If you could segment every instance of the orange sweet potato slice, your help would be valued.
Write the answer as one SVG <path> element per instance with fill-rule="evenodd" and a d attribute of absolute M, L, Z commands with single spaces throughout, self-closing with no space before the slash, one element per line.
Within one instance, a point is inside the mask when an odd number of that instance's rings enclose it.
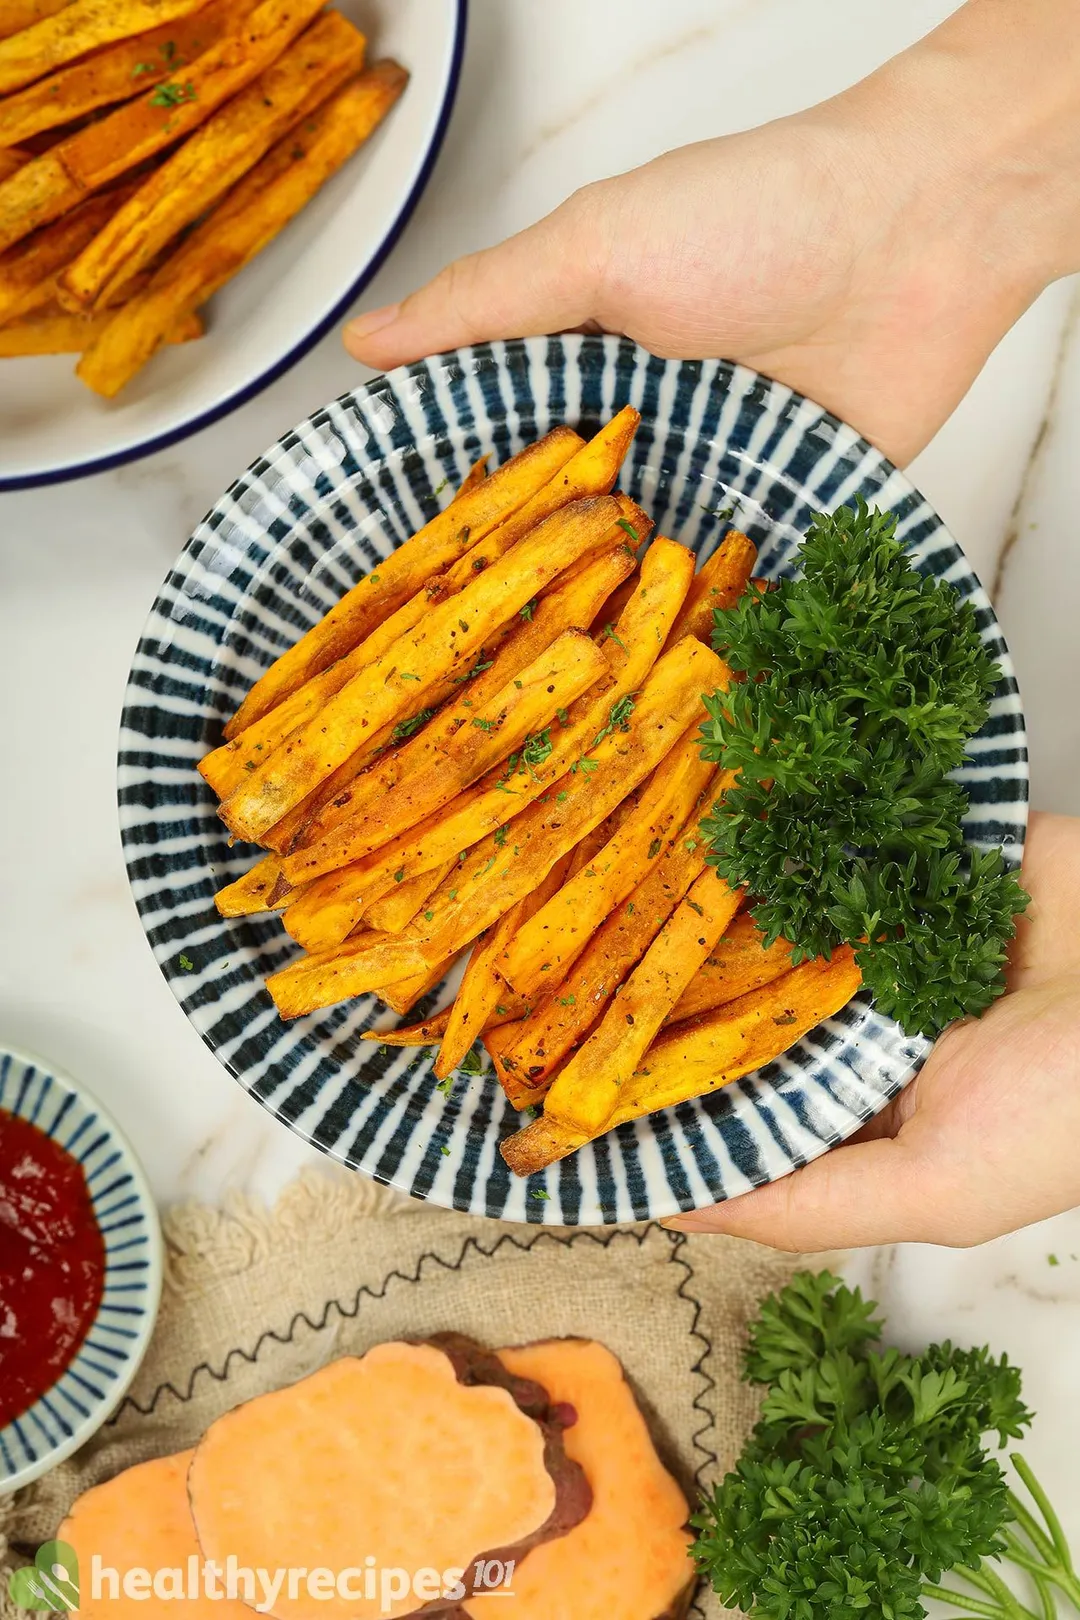
<path fill-rule="evenodd" d="M 394 1594 L 312 1597 L 304 1587 L 278 1593 L 272 1613 L 283 1620 L 362 1620 L 409 1615 L 468 1578 L 475 1559 L 536 1546 L 546 1535 L 563 1533 L 587 1514 L 590 1497 L 583 1475 L 564 1455 L 558 1414 L 549 1414 L 545 1392 L 534 1384 L 518 1384 L 479 1346 L 453 1336 L 440 1344 L 392 1343 L 379 1345 L 360 1358 L 344 1357 L 289 1388 L 256 1398 L 214 1422 L 198 1446 L 188 1476 L 189 1497 L 203 1557 L 222 1562 L 232 1553 L 241 1567 L 348 1570 L 372 1555 L 379 1570 L 436 1571 L 440 1588 L 419 1601 L 412 1587 Z"/>
<path fill-rule="evenodd" d="M 82 1582 L 78 1612 L 83 1620 L 131 1620 L 156 1612 L 170 1612 L 174 1602 L 185 1620 L 251 1620 L 251 1609 L 221 1593 L 216 1600 L 206 1596 L 200 1580 L 197 1596 L 189 1596 L 189 1561 L 200 1554 L 188 1501 L 187 1474 L 193 1451 L 140 1463 L 79 1496 L 57 1534 L 77 1552 Z M 123 1589 L 124 1576 L 135 1570 L 157 1574 L 161 1587 L 157 1594 L 127 1595 Z M 117 1594 L 114 1598 L 109 1582 L 103 1576 L 98 1600 L 93 1597 L 91 1578 L 94 1558 L 100 1559 L 100 1568 L 117 1571 Z"/>
<path fill-rule="evenodd" d="M 515 1568 L 511 1596 L 501 1599 L 498 1612 L 508 1620 L 674 1620 L 684 1613 L 696 1580 L 689 1554 L 688 1507 L 683 1492 L 656 1455 L 643 1417 L 617 1358 L 600 1343 L 564 1338 L 498 1352 L 509 1371 L 542 1384 L 552 1401 L 572 1406 L 577 1420 L 565 1434 L 566 1454 L 581 1464 L 592 1488 L 594 1502 L 586 1518 L 564 1536 L 533 1549 Z M 475 1620 L 488 1620 L 492 1604 L 485 1598 L 466 1599 L 464 1611 Z"/>

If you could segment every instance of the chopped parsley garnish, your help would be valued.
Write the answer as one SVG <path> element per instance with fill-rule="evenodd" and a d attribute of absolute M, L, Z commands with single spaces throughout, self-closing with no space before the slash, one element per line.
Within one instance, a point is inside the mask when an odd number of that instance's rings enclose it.
<path fill-rule="evenodd" d="M 405 868 L 400 868 L 393 874 L 395 883 L 401 883 L 405 876 Z"/>
<path fill-rule="evenodd" d="M 528 621 L 532 620 L 537 603 L 535 598 L 523 605 L 519 611 L 519 615 L 523 620 Z"/>
<path fill-rule="evenodd" d="M 617 526 L 623 529 L 635 547 L 640 543 L 640 537 L 634 526 L 627 519 L 621 518 L 617 520 Z"/>
<path fill-rule="evenodd" d="M 507 839 L 509 831 L 508 825 L 504 824 L 495 830 L 494 835 L 494 842 L 497 848 L 502 848 Z"/>
<path fill-rule="evenodd" d="M 149 97 L 149 104 L 154 107 L 171 108 L 198 100 L 198 94 L 192 82 L 188 81 L 183 85 L 173 82 L 167 82 L 158 86 Z"/>
<path fill-rule="evenodd" d="M 416 681 L 419 682 L 421 677 L 417 674 L 403 671 L 400 671 L 400 680 Z"/>
<path fill-rule="evenodd" d="M 436 713 L 435 708 L 427 708 L 420 711 L 411 718 L 400 722 L 395 726 L 391 736 L 391 741 L 395 743 L 401 742 L 411 737 L 427 723 Z"/>
<path fill-rule="evenodd" d="M 628 653 L 627 647 L 617 634 L 613 625 L 609 623 L 603 628 L 603 636 L 615 642 L 623 651 Z"/>
<path fill-rule="evenodd" d="M 628 731 L 636 700 L 636 693 L 627 693 L 612 706 L 607 723 L 596 735 L 591 746 L 594 748 L 618 730 L 624 732 Z"/>
<path fill-rule="evenodd" d="M 179 965 L 184 972 L 191 972 L 195 970 L 195 964 L 191 957 L 185 953 L 181 953 L 178 958 Z"/>
<path fill-rule="evenodd" d="M 656 837 L 650 844 L 648 850 L 647 859 L 651 861 L 659 854 L 662 847 L 662 839 Z"/>
<path fill-rule="evenodd" d="M 566 728 L 569 724 L 569 717 L 567 708 L 562 707 L 556 710 L 556 717 L 561 727 Z"/>
<path fill-rule="evenodd" d="M 532 1190 L 531 1196 L 534 1200 L 541 1201 L 550 1201 L 550 1195 L 548 1191 L 541 1188 Z"/>

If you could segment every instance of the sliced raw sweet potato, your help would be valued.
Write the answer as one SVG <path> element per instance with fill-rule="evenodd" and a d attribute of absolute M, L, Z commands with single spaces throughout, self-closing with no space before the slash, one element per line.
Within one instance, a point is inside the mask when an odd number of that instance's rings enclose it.
<path fill-rule="evenodd" d="M 233 1554 L 240 1566 L 343 1570 L 374 1556 L 378 1570 L 438 1571 L 439 1587 L 427 1599 L 447 1593 L 481 1555 L 528 1547 L 581 1521 L 590 1501 L 582 1471 L 564 1457 L 559 1425 L 536 1384 L 511 1382 L 480 1347 L 455 1338 L 443 1348 L 432 1344 L 391 1343 L 377 1346 L 361 1358 L 344 1357 L 287 1389 L 257 1398 L 213 1422 L 197 1449 L 189 1473 L 190 1503 L 203 1556 L 218 1562 Z M 281 1620 L 364 1620 L 413 1614 L 425 1599 L 399 1587 L 396 1595 L 313 1598 L 305 1591 L 279 1593 L 273 1612 Z"/>
<path fill-rule="evenodd" d="M 132 1620 L 153 1612 L 169 1612 L 174 1608 L 188 1620 L 251 1620 L 251 1610 L 242 1602 L 225 1597 L 186 1596 L 190 1559 L 199 1559 L 200 1551 L 188 1501 L 187 1477 L 193 1451 L 139 1463 L 111 1479 L 90 1489 L 77 1498 L 57 1535 L 78 1555 L 82 1580 L 78 1614 L 85 1620 Z M 105 1570 L 116 1570 L 120 1583 L 129 1570 L 161 1571 L 162 1591 L 159 1603 L 148 1589 L 141 1597 L 125 1596 L 121 1587 L 114 1599 L 107 1579 L 101 1582 L 102 1598 L 94 1602 L 90 1587 L 91 1563 L 96 1556 Z"/>
<path fill-rule="evenodd" d="M 685 1612 L 697 1578 L 689 1555 L 688 1506 L 683 1493 L 655 1453 L 646 1424 L 618 1360 L 605 1347 L 592 1341 L 564 1338 L 498 1352 L 509 1371 L 542 1384 L 551 1400 L 572 1407 L 578 1419 L 565 1435 L 566 1453 L 582 1465 L 593 1491 L 593 1504 L 586 1518 L 564 1536 L 534 1549 L 515 1567 L 511 1596 L 502 1597 L 498 1611 L 509 1620 L 658 1620 L 675 1620 Z M 491 1602 L 478 1597 L 464 1601 L 465 1612 L 476 1620 L 490 1620 Z"/>

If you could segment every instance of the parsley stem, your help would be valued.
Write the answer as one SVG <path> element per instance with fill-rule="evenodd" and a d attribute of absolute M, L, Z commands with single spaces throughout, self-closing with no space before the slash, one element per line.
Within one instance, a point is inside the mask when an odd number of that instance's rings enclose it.
<path fill-rule="evenodd" d="M 1020 1453 L 1011 1453 L 1011 1461 L 1040 1510 L 1063 1568 L 1071 1575 L 1074 1571 L 1072 1553 L 1061 1523 L 1044 1490 L 1025 1458 Z M 1009 1492 L 1011 1505 L 1016 1506 L 1015 1493 Z"/>
<path fill-rule="evenodd" d="M 1029 1539 L 1039 1556 L 1048 1563 L 1054 1562 L 1057 1556 L 1057 1550 L 1053 1542 L 1024 1503 L 1011 1490 L 1008 1494 L 1010 1509 L 1016 1520 Z M 1029 1555 L 1031 1551 L 1016 1537 L 1014 1532 L 1007 1532 L 1015 1542 L 1016 1546 Z"/>
<path fill-rule="evenodd" d="M 965 1566 L 959 1566 L 952 1571 L 997 1599 L 999 1606 L 999 1611 L 1018 1620 L 1042 1620 L 1022 1603 L 1005 1582 L 985 1561 L 978 1570 Z"/>
<path fill-rule="evenodd" d="M 1048 1562 L 1042 1562 L 1036 1557 L 1011 1533 L 1006 1530 L 1005 1535 L 1008 1556 L 1011 1562 L 1028 1572 L 1037 1581 L 1045 1581 L 1061 1589 L 1070 1599 L 1076 1607 L 1080 1610 L 1080 1579 L 1070 1569 Z"/>
<path fill-rule="evenodd" d="M 1000 1620 L 1003 1611 L 1000 1605 L 993 1605 L 952 1590 L 927 1583 L 923 1583 L 920 1589 L 922 1595 L 944 1602 L 949 1602 L 966 1611 L 984 1617 L 988 1620 Z"/>

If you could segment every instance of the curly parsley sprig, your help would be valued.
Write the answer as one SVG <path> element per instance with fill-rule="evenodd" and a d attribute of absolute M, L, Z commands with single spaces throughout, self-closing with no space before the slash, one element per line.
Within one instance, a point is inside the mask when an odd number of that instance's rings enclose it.
<path fill-rule="evenodd" d="M 1022 1401 L 1020 1371 L 985 1348 L 961 1349 L 946 1342 L 915 1356 L 876 1347 L 883 1327 L 872 1304 L 828 1274 L 803 1273 L 763 1303 L 745 1355 L 746 1378 L 767 1388 L 760 1418 L 733 1472 L 722 1480 L 691 1521 L 699 1532 L 693 1556 L 723 1601 L 760 1620 L 921 1620 L 929 1596 L 989 1620 L 1053 1620 L 1056 1592 L 1080 1606 L 1080 1580 L 1057 1517 L 1024 1458 L 1012 1457 L 1032 1502 L 1011 1491 L 985 1437 L 995 1434 L 1000 1448 L 1025 1432 L 1033 1417 Z M 1002 1556 L 1029 1574 L 1037 1595 L 1038 1613 L 1020 1601 L 991 1563 Z M 947 1571 L 963 1588 L 940 1584 Z"/>
<path fill-rule="evenodd" d="M 802 549 L 802 573 L 764 596 L 750 591 L 733 608 L 715 612 L 714 643 L 746 681 L 705 698 L 702 753 L 740 778 L 702 827 L 711 843 L 710 859 L 725 879 L 756 896 L 753 912 L 769 943 L 783 935 L 795 944 L 795 961 L 828 954 L 840 942 L 857 946 L 857 961 L 880 1009 L 896 1018 L 907 1032 L 934 1035 L 961 1015 L 982 1012 L 1002 990 L 1006 949 L 1027 897 L 998 851 L 967 853 L 962 828 L 968 797 L 951 775 L 964 760 L 969 739 L 982 727 L 1000 671 L 980 636 L 973 607 L 942 580 L 916 573 L 895 536 L 895 516 L 870 509 L 862 502 L 814 519 Z"/>

